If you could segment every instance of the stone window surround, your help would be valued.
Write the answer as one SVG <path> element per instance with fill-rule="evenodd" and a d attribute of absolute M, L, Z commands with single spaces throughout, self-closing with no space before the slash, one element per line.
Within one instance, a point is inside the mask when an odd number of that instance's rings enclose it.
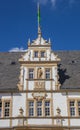
<path fill-rule="evenodd" d="M 43 72 L 43 78 L 41 79 L 46 79 L 47 81 L 46 76 L 46 69 L 50 69 L 50 78 L 48 79 L 52 79 L 52 68 L 50 67 L 44 67 Z M 40 67 L 36 68 L 35 67 L 33 68 L 34 67 L 29 67 L 28 70 L 28 80 L 29 78 L 29 69 L 33 69 L 33 76 L 34 78 L 32 79 L 37 79 L 37 69 Z M 41 67 L 42 69 L 42 66 Z"/>
<path fill-rule="evenodd" d="M 70 101 L 74 101 L 75 105 L 74 108 L 75 106 L 75 115 L 72 117 L 79 116 L 80 116 L 78 110 L 78 108 L 79 108 L 80 108 L 80 107 L 79 107 L 78 106 L 78 102 L 80 102 L 80 98 L 69 98 L 68 101 L 68 116 L 72 116 L 70 114 Z"/>
<path fill-rule="evenodd" d="M 11 103 L 11 99 L 0 99 L 0 102 L 2 102 L 2 112 L 1 117 L 6 117 L 4 116 L 5 110 L 4 102 L 5 103 L 6 102 L 10 102 L 10 106 L 9 109 L 10 107 L 9 112 L 9 117 L 11 117 L 11 108 L 12 110 Z"/>
<path fill-rule="evenodd" d="M 49 99 L 45 99 L 39 101 L 41 101 L 42 101 L 42 116 L 39 117 L 47 117 L 46 118 L 50 116 L 52 116 L 51 105 L 51 99 L 47 98 Z M 39 100 L 34 99 L 30 98 L 32 99 L 28 99 L 27 102 L 28 102 L 27 109 L 27 116 L 29 116 L 29 102 L 32 101 L 34 102 L 34 116 L 32 116 L 32 117 L 36 117 L 35 116 L 38 117 L 40 116 L 37 116 L 37 100 L 38 102 Z M 50 115 L 49 116 L 45 116 L 45 101 L 50 101 Z"/>
<path fill-rule="evenodd" d="M 33 58 L 46 58 L 46 50 L 42 49 L 44 50 L 34 50 L 33 53 Z M 35 52 L 38 52 L 38 57 L 35 57 Z M 41 53 L 44 52 L 44 57 L 41 57 Z"/>

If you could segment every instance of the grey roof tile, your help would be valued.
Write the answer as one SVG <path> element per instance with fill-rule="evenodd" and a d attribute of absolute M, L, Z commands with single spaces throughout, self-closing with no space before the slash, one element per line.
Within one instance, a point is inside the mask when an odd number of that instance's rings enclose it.
<path fill-rule="evenodd" d="M 80 51 L 55 51 L 55 53 L 59 55 L 57 56 L 61 58 L 61 62 L 58 65 L 59 80 L 61 84 L 61 89 L 80 89 Z M 17 85 L 17 84 L 19 80 L 20 69 L 20 65 L 18 61 L 18 60 L 21 56 L 21 55 L 25 53 L 21 52 L 7 52 L 5 53 L 0 53 L 0 90 L 12 90 L 16 91 L 18 90 Z"/>

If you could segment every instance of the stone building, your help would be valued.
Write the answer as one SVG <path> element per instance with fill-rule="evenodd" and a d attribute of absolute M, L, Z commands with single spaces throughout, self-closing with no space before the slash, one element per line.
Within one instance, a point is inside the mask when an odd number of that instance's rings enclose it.
<path fill-rule="evenodd" d="M 80 130 L 80 78 L 80 51 L 52 51 L 51 48 L 51 43 L 50 38 L 48 41 L 43 38 L 40 26 L 38 26 L 38 37 L 34 40 L 32 42 L 28 39 L 28 47 L 27 51 L 22 53 L 20 52 L 14 52 L 0 53 L 0 129 L 3 130 L 4 129 L 9 130 L 7 129 L 16 130 L 28 130 L 26 129 L 33 130 L 41 130 L 45 129 L 50 130 L 74 130 L 78 129 Z"/>

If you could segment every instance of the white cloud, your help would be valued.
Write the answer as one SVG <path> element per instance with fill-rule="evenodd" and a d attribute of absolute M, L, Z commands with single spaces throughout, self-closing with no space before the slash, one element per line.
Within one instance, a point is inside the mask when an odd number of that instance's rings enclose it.
<path fill-rule="evenodd" d="M 39 2 L 41 4 L 46 5 L 49 0 L 34 0 L 35 2 Z"/>
<path fill-rule="evenodd" d="M 20 48 L 16 47 L 11 49 L 10 48 L 9 52 L 25 52 L 26 50 L 25 51 L 23 47 Z"/>
<path fill-rule="evenodd" d="M 49 3 L 51 3 L 52 7 L 54 7 L 59 3 L 67 2 L 67 3 L 72 5 L 75 1 L 76 0 L 34 0 L 35 2 L 39 2 L 41 4 L 45 5 Z"/>

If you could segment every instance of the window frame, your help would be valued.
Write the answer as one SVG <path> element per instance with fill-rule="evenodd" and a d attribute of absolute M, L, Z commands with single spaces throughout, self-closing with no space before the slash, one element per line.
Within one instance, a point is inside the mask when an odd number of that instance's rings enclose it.
<path fill-rule="evenodd" d="M 69 116 L 74 117 L 78 116 L 79 117 L 80 117 L 79 113 L 80 105 L 78 108 L 78 102 L 80 102 L 80 98 L 68 98 L 68 112 L 69 110 L 68 115 Z M 73 115 L 71 116 L 70 111 L 70 101 L 74 101 L 75 103 L 74 108 L 75 106 L 75 115 Z"/>
<path fill-rule="evenodd" d="M 80 116 L 80 104 L 79 106 L 80 100 L 77 101 L 78 107 L 78 116 Z"/>
<path fill-rule="evenodd" d="M 2 108 L 1 117 L 0 115 L 1 118 L 4 117 L 2 118 L 11 117 L 12 113 L 11 100 L 12 99 L 0 99 L 0 100 L 2 103 Z M 10 103 L 9 108 L 9 116 L 5 116 L 5 103 L 8 102 Z"/>
<path fill-rule="evenodd" d="M 50 100 L 45 100 L 45 103 L 48 102 L 49 102 L 49 106 L 47 106 L 45 105 L 45 116 L 48 117 L 52 114 L 50 114 L 51 109 L 50 111 L 51 105 L 51 104 Z M 46 113 L 46 108 L 48 110 L 49 109 L 49 114 L 48 116 L 48 112 L 47 110 L 47 116 Z"/>
<path fill-rule="evenodd" d="M 49 68 L 45 68 L 45 79 L 47 80 L 51 78 L 51 69 Z M 50 71 L 46 73 L 46 70 L 48 70 Z M 48 78 L 48 76 L 49 76 L 49 77 Z"/>
<path fill-rule="evenodd" d="M 40 101 L 36 101 L 37 109 L 37 116 L 40 117 L 42 116 L 42 107 L 43 103 L 42 100 L 38 100 Z M 41 105 L 38 105 L 38 103 L 40 103 L 41 101 Z M 38 110 L 39 110 L 39 111 L 38 112 Z"/>
<path fill-rule="evenodd" d="M 10 101 L 4 101 L 4 117 L 10 117 Z M 7 105 L 7 106 L 6 107 L 6 105 Z M 9 106 L 8 107 L 8 105 L 9 105 Z"/>
<path fill-rule="evenodd" d="M 31 117 L 35 117 L 34 116 L 38 117 L 42 117 L 45 116 L 43 117 L 50 117 L 51 115 L 51 99 L 42 100 L 28 99 L 28 111 L 27 115 Z M 30 116 L 29 113 L 29 102 L 32 102 L 30 101 L 34 102 L 34 108 L 33 112 L 34 110 L 34 115 Z M 49 108 L 50 112 L 50 115 L 48 115 L 46 116 L 45 111 L 45 102 L 49 102 L 48 101 L 50 102 L 50 108 L 49 106 L 50 110 Z M 37 102 L 41 102 L 42 103 L 40 107 L 39 105 L 37 108 Z M 42 110 L 40 110 L 39 112 L 39 116 L 37 110 L 38 108 Z M 41 115 L 40 112 L 40 111 L 41 111 Z"/>
<path fill-rule="evenodd" d="M 34 104 L 34 100 L 29 100 L 28 102 L 28 115 L 29 117 L 33 117 L 34 116 Z M 29 106 L 30 101 L 31 102 L 33 102 L 33 106 Z M 31 113 L 31 114 L 30 116 L 30 111 L 29 110 L 32 109 L 33 109 L 33 110 L 30 110 L 33 111 L 33 115 L 32 112 Z"/>
<path fill-rule="evenodd" d="M 29 68 L 28 73 L 28 78 L 30 79 L 34 79 L 34 68 Z M 30 72 L 30 70 L 33 70 L 33 72 Z M 31 76 L 31 77 L 30 78 L 30 76 Z"/>
<path fill-rule="evenodd" d="M 70 110 L 70 116 L 72 117 L 76 115 L 76 111 L 75 102 L 76 101 L 72 100 L 69 102 Z M 70 105 L 73 101 L 74 105 Z"/>
<path fill-rule="evenodd" d="M 38 51 L 34 51 L 34 58 L 38 58 Z"/>
<path fill-rule="evenodd" d="M 45 51 L 41 51 L 41 58 L 45 58 Z"/>
<path fill-rule="evenodd" d="M 2 101 L 0 99 L 0 105 L 1 103 L 0 108 L 0 117 L 2 117 Z"/>

